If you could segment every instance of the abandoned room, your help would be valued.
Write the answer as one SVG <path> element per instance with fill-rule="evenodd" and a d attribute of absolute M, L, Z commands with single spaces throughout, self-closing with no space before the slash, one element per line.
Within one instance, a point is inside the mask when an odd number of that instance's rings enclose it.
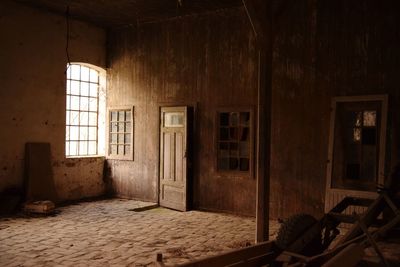
<path fill-rule="evenodd" d="M 388 266 L 400 266 L 400 39 L 400 2 L 395 0 L 126 0 L 2 0 L 0 6 L 0 266 Z"/>

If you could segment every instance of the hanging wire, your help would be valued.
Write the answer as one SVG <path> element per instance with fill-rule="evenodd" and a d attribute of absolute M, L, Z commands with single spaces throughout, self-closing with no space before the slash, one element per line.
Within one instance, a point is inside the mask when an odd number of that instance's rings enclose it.
<path fill-rule="evenodd" d="M 69 24 L 70 11 L 69 6 L 67 6 L 66 13 L 66 46 L 65 50 L 67 59 L 67 65 L 65 73 L 68 69 L 71 63 L 69 53 L 69 48 L 70 30 L 70 22 Z"/>
<path fill-rule="evenodd" d="M 176 16 L 179 17 L 180 9 L 182 6 L 183 5 L 182 0 L 177 0 L 176 3 Z"/>

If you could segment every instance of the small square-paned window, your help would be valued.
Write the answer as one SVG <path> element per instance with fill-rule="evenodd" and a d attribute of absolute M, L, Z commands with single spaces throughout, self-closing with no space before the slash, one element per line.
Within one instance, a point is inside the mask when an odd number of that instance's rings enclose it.
<path fill-rule="evenodd" d="M 217 113 L 217 171 L 236 172 L 240 174 L 250 174 L 252 163 L 252 156 L 251 115 L 251 111 L 221 111 Z"/>
<path fill-rule="evenodd" d="M 133 108 L 116 108 L 114 109 L 110 109 L 108 114 L 109 118 L 108 139 L 108 157 L 112 159 L 116 159 L 133 160 L 133 117 Z"/>

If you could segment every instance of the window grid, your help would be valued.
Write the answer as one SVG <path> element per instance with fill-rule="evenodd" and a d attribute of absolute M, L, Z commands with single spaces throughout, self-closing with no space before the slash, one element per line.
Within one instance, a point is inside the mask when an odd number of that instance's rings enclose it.
<path fill-rule="evenodd" d="M 72 64 L 68 66 L 67 77 L 67 84 L 66 135 L 66 156 L 84 156 L 97 155 L 98 135 L 98 117 L 99 95 L 99 72 L 88 67 L 77 64 Z"/>
<path fill-rule="evenodd" d="M 235 112 L 218 112 L 218 128 L 217 157 L 217 169 L 220 171 L 235 171 L 243 173 L 250 173 L 251 169 L 251 138 L 250 129 L 251 123 L 250 112 L 244 111 L 246 112 L 233 111 Z"/>
<path fill-rule="evenodd" d="M 132 115 L 132 110 L 128 109 L 110 110 L 109 116 L 109 155 L 112 156 L 121 157 L 125 158 L 131 155 L 132 149 L 132 122 L 133 124 Z"/>

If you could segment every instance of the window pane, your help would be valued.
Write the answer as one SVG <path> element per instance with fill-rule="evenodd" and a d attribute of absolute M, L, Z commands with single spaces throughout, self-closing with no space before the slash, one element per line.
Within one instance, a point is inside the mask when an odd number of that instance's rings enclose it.
<path fill-rule="evenodd" d="M 240 142 L 239 147 L 239 152 L 241 157 L 248 157 L 250 156 L 249 149 L 249 143 L 247 142 Z"/>
<path fill-rule="evenodd" d="M 247 158 L 241 158 L 240 161 L 240 171 L 249 171 L 249 159 Z"/>
<path fill-rule="evenodd" d="M 355 120 L 355 126 L 360 127 L 362 126 L 362 112 L 356 112 L 355 114 L 354 112 Z"/>
<path fill-rule="evenodd" d="M 131 133 L 131 123 L 125 123 L 125 132 L 130 133 Z"/>
<path fill-rule="evenodd" d="M 80 132 L 79 139 L 82 140 L 88 140 L 88 127 L 80 127 Z"/>
<path fill-rule="evenodd" d="M 82 155 L 87 155 L 88 153 L 88 142 L 84 141 L 80 141 L 82 142 L 79 142 L 79 154 Z"/>
<path fill-rule="evenodd" d="M 376 125 L 376 111 L 364 111 L 363 122 L 364 126 L 371 127 L 377 126 Z"/>
<path fill-rule="evenodd" d="M 164 115 L 164 126 L 167 127 L 183 127 L 184 123 L 184 113 L 182 112 L 166 112 Z"/>
<path fill-rule="evenodd" d="M 247 128 L 241 128 L 240 135 L 240 141 L 248 141 L 249 139 L 249 128 L 245 127 Z"/>
<path fill-rule="evenodd" d="M 70 140 L 76 140 L 74 141 L 78 140 L 79 136 L 79 127 L 75 126 L 71 126 L 70 129 Z"/>
<path fill-rule="evenodd" d="M 117 145 L 110 145 L 110 154 L 117 155 Z"/>
<path fill-rule="evenodd" d="M 129 134 L 125 134 L 125 138 L 124 139 L 126 144 L 130 144 L 131 142 L 131 135 Z"/>
<path fill-rule="evenodd" d="M 117 138 L 117 134 L 111 134 L 111 143 L 117 144 L 116 143 L 118 142 Z"/>
<path fill-rule="evenodd" d="M 362 139 L 362 144 L 367 145 L 376 145 L 377 137 L 376 130 L 375 126 L 374 128 L 363 128 L 362 131 L 362 135 L 361 133 Z"/>
<path fill-rule="evenodd" d="M 230 150 L 238 150 L 238 143 L 234 142 L 231 142 L 230 145 Z"/>
<path fill-rule="evenodd" d="M 71 87 L 71 83 L 70 80 L 67 80 L 66 83 L 67 94 L 70 94 L 71 90 L 70 85 Z"/>
<path fill-rule="evenodd" d="M 70 123 L 70 111 L 66 111 L 66 125 L 69 125 Z"/>
<path fill-rule="evenodd" d="M 232 170 L 237 170 L 239 166 L 238 161 L 238 159 L 236 158 L 230 158 L 229 161 L 229 169 Z"/>
<path fill-rule="evenodd" d="M 98 97 L 98 85 L 96 84 L 91 83 L 90 86 L 90 96 L 94 97 Z"/>
<path fill-rule="evenodd" d="M 131 112 L 130 111 L 126 111 L 126 121 L 131 121 Z"/>
<path fill-rule="evenodd" d="M 71 79 L 71 65 L 69 64 L 67 64 L 67 79 Z"/>
<path fill-rule="evenodd" d="M 124 130 L 124 123 L 118 123 L 118 132 L 124 132 L 125 128 Z"/>
<path fill-rule="evenodd" d="M 229 149 L 229 143 L 223 142 L 222 141 L 219 145 L 219 149 Z"/>
<path fill-rule="evenodd" d="M 98 71 L 91 69 L 90 70 L 90 82 L 98 83 L 99 82 L 98 79 Z"/>
<path fill-rule="evenodd" d="M 234 127 L 231 127 L 229 130 L 230 141 L 231 140 L 237 140 L 238 138 L 238 128 Z"/>
<path fill-rule="evenodd" d="M 80 112 L 80 125 L 88 125 L 89 115 L 89 113 L 87 112 Z"/>
<path fill-rule="evenodd" d="M 71 89 L 70 94 L 75 95 L 79 95 L 80 91 L 80 82 L 78 81 L 71 81 Z"/>
<path fill-rule="evenodd" d="M 118 143 L 120 144 L 124 144 L 124 134 L 118 134 Z"/>
<path fill-rule="evenodd" d="M 92 141 L 88 142 L 88 144 L 89 147 L 88 148 L 89 152 L 87 152 L 91 155 L 93 155 L 97 154 L 97 142 L 95 141 Z"/>
<path fill-rule="evenodd" d="M 81 88 L 80 95 L 85 96 L 89 96 L 89 83 L 85 82 L 81 82 Z"/>
<path fill-rule="evenodd" d="M 229 154 L 231 157 L 238 157 L 239 155 L 238 150 L 236 149 L 230 149 Z"/>
<path fill-rule="evenodd" d="M 97 98 L 89 98 L 89 110 L 91 111 L 95 111 L 96 113 L 97 109 Z"/>
<path fill-rule="evenodd" d="M 89 140 L 97 140 L 97 128 L 95 127 L 89 127 Z"/>
<path fill-rule="evenodd" d="M 80 65 L 70 65 L 71 71 L 71 79 L 79 80 L 80 78 Z"/>
<path fill-rule="evenodd" d="M 89 109 L 89 98 L 87 97 L 81 97 L 80 100 L 81 101 L 80 104 L 80 110 L 88 111 Z"/>
<path fill-rule="evenodd" d="M 77 111 L 72 111 L 70 112 L 71 116 L 70 121 L 71 125 L 79 125 L 79 112 Z"/>
<path fill-rule="evenodd" d="M 81 66 L 81 78 L 79 78 L 83 81 L 89 81 L 89 68 L 84 66 Z"/>
<path fill-rule="evenodd" d="M 66 108 L 67 110 L 71 109 L 71 102 L 70 97 L 68 94 L 66 97 Z"/>
<path fill-rule="evenodd" d="M 69 142 L 67 141 L 65 145 L 65 149 L 66 153 L 65 151 L 66 155 L 70 155 L 69 146 Z"/>
<path fill-rule="evenodd" d="M 126 145 L 125 148 L 125 155 L 129 155 L 130 153 L 130 145 Z"/>
<path fill-rule="evenodd" d="M 230 113 L 230 125 L 233 126 L 237 126 L 238 124 L 238 113 L 234 112 Z"/>
<path fill-rule="evenodd" d="M 219 158 L 218 161 L 218 169 L 221 170 L 228 170 L 229 168 L 229 158 Z"/>
<path fill-rule="evenodd" d="M 118 123 L 113 122 L 112 124 L 111 122 L 111 132 L 118 132 Z"/>
<path fill-rule="evenodd" d="M 229 140 L 229 129 L 227 128 L 221 128 L 220 131 L 220 140 Z"/>
<path fill-rule="evenodd" d="M 220 125 L 223 126 L 228 126 L 229 124 L 229 113 L 220 113 Z"/>
<path fill-rule="evenodd" d="M 240 115 L 240 125 L 245 126 L 250 126 L 250 113 L 248 112 L 241 112 Z"/>
<path fill-rule="evenodd" d="M 74 141 L 69 142 L 70 144 L 70 152 L 69 150 L 70 154 L 68 155 L 74 156 L 78 155 L 78 142 Z"/>
<path fill-rule="evenodd" d="M 219 150 L 219 156 L 222 157 L 229 157 L 229 151 L 230 150 L 226 149 L 221 150 L 223 149 Z"/>
<path fill-rule="evenodd" d="M 353 141 L 356 142 L 356 143 L 361 141 L 361 128 L 354 128 L 353 131 Z"/>
<path fill-rule="evenodd" d="M 124 145 L 118 145 L 118 155 L 123 155 L 124 153 Z"/>
<path fill-rule="evenodd" d="M 79 97 L 77 96 L 72 96 L 71 99 L 71 109 L 74 110 L 79 110 Z"/>
<path fill-rule="evenodd" d="M 118 114 L 118 120 L 120 121 L 124 121 L 125 119 L 125 112 L 123 111 L 119 111 Z"/>
<path fill-rule="evenodd" d="M 113 111 L 111 113 L 111 121 L 117 121 L 118 120 L 117 117 L 117 112 Z"/>
<path fill-rule="evenodd" d="M 94 126 L 98 125 L 97 124 L 97 113 L 90 112 L 89 115 L 89 125 Z"/>
<path fill-rule="evenodd" d="M 70 128 L 68 125 L 66 128 L 66 140 L 70 140 Z"/>

